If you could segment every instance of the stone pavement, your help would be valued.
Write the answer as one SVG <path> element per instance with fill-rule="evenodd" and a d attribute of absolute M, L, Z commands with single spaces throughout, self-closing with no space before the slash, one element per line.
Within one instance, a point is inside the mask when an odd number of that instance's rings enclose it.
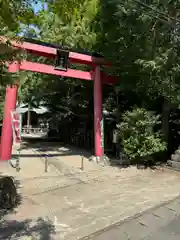
<path fill-rule="evenodd" d="M 36 146 L 24 148 L 21 153 L 21 171 L 18 173 L 12 168 L 1 162 L 1 173 L 14 176 L 17 182 L 20 182 L 20 193 L 22 198 L 21 203 L 14 212 L 2 216 L 0 234 L 0 239 L 26 239 L 22 236 L 32 236 L 36 239 L 66 239 L 71 240 L 80 239 L 93 233 L 157 205 L 170 200 L 180 195 L 180 189 L 179 185 L 180 177 L 180 172 L 174 172 L 168 169 L 148 170 L 138 170 L 134 167 L 122 169 L 106 166 L 101 166 L 84 159 L 84 171 L 80 170 L 80 165 L 82 153 L 76 151 L 71 149 L 60 147 L 53 147 L 42 143 L 41 146 Z M 49 161 L 48 172 L 44 173 L 44 162 L 45 158 Z"/>
<path fill-rule="evenodd" d="M 168 203 L 153 209 L 135 217 L 129 220 L 125 221 L 118 225 L 109 228 L 103 231 L 95 233 L 87 238 L 85 239 L 98 240 L 110 240 L 108 239 L 119 240 L 121 239 L 126 240 L 180 240 L 180 229 L 179 225 L 180 221 L 180 196 L 174 200 Z"/>

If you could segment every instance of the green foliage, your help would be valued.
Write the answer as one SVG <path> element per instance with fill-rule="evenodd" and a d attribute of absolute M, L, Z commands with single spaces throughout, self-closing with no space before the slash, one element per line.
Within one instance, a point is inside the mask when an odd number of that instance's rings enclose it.
<path fill-rule="evenodd" d="M 24 35 L 26 36 L 34 34 L 34 26 L 38 29 L 36 37 L 43 41 L 57 44 L 76 49 L 83 49 L 93 51 L 93 47 L 96 43 L 96 33 L 95 28 L 96 24 L 95 20 L 98 10 L 98 0 L 84 1 L 81 0 L 77 1 L 72 0 L 64 1 L 55 0 L 57 1 L 46 1 L 49 8 L 40 10 L 34 19 L 34 24 L 32 28 L 30 26 L 24 30 Z M 21 75 L 21 84 L 19 94 L 19 100 L 24 101 L 28 101 L 32 99 L 36 99 L 40 96 L 42 96 L 44 102 L 54 113 L 56 109 L 56 116 L 70 117 L 71 116 L 84 114 L 89 111 L 88 108 L 91 108 L 93 92 L 92 87 L 92 83 L 86 83 L 83 81 L 72 79 L 62 79 L 58 77 L 32 73 L 31 73 Z M 47 63 L 47 59 L 36 58 L 35 61 Z M 72 67 L 74 68 L 86 70 L 86 66 L 80 67 L 76 65 Z"/>
<path fill-rule="evenodd" d="M 155 0 L 146 2 L 133 0 L 101 0 L 100 4 L 101 35 L 99 41 L 99 47 L 107 59 L 108 58 L 117 66 L 117 74 L 121 75 L 121 83 L 125 89 L 132 89 L 138 93 L 156 97 L 162 96 L 171 102 L 176 103 L 179 101 L 179 94 L 180 87 L 179 80 L 180 58 L 179 53 L 180 49 L 179 40 L 179 19 L 180 17 L 179 4 L 178 0 L 172 2 Z"/>
<path fill-rule="evenodd" d="M 17 39 L 18 41 L 17 35 L 21 30 L 21 24 L 30 24 L 33 19 L 34 15 L 32 7 L 33 0 L 32 1 L 22 0 L 10 0 L 12 1 L 4 0 L 0 0 L 0 87 L 1 91 L 0 102 L 0 121 L 2 120 L 3 114 L 4 97 L 5 93 L 5 87 L 7 84 L 11 84 L 15 81 L 17 81 L 17 75 L 15 74 L 9 74 L 7 70 L 7 65 L 5 64 L 8 60 L 10 62 L 16 60 L 22 59 L 23 56 L 21 52 L 14 49 L 12 47 L 9 41 L 5 42 L 2 36 L 6 36 L 9 40 L 12 39 Z"/>
<path fill-rule="evenodd" d="M 92 24 L 95 20 L 98 11 L 97 4 L 98 0 L 84 1 L 81 0 L 77 1 L 71 0 L 65 1 L 61 1 L 57 0 L 52 3 L 48 0 L 48 10 L 43 10 L 39 12 L 36 19 L 36 23 L 40 30 L 40 38 L 44 41 L 63 45 L 68 47 L 75 48 L 87 49 L 91 50 L 96 43 L 95 22 L 93 26 Z"/>
<path fill-rule="evenodd" d="M 155 132 L 155 127 L 160 123 L 159 118 L 161 117 L 157 115 L 157 116 L 153 114 L 153 112 L 148 111 L 142 108 L 135 108 L 131 111 L 128 111 L 123 114 L 122 118 L 122 122 L 118 125 L 120 137 L 121 137 L 125 153 L 126 153 L 130 160 L 136 160 L 140 158 L 147 157 L 152 155 L 155 153 L 163 151 L 166 149 L 166 144 L 162 141 L 160 132 Z"/>
<path fill-rule="evenodd" d="M 25 0 L 14 0 L 10 1 L 6 0 L 0 0 L 0 63 L 2 64 L 2 60 L 5 61 L 9 61 L 13 60 L 13 57 L 16 56 L 17 51 L 12 50 L 9 41 L 4 45 L 4 41 L 1 37 L 2 36 L 8 37 L 9 40 L 15 38 L 17 39 L 18 32 L 19 34 L 22 29 L 21 28 L 22 23 L 23 24 L 29 25 L 33 22 L 34 14 L 32 7 L 33 0 L 29 1 Z"/>
<path fill-rule="evenodd" d="M 5 34 L 6 33 L 7 34 L 11 32 L 11 34 L 13 34 L 17 33 L 21 22 L 30 24 L 30 21 L 33 16 L 33 11 L 30 3 L 34 2 L 33 1 L 19 0 L 10 0 L 12 1 L 4 0 L 0 0 L 0 34 L 1 36 Z"/>

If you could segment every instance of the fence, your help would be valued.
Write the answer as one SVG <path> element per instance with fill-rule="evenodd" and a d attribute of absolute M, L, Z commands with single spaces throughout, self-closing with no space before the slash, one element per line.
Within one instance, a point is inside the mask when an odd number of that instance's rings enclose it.
<path fill-rule="evenodd" d="M 47 134 L 49 129 L 47 128 L 35 127 L 35 128 L 31 126 L 30 127 L 26 127 L 26 126 L 22 128 L 22 134 Z"/>

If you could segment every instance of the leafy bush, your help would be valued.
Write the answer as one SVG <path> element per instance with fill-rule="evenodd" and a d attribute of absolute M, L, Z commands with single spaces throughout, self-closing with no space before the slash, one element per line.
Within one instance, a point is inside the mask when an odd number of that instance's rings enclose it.
<path fill-rule="evenodd" d="M 154 113 L 142 108 L 136 108 L 131 111 L 127 111 L 123 114 L 122 118 L 122 122 L 118 125 L 119 133 L 119 134 L 121 138 L 125 154 L 128 156 L 131 161 L 131 162 L 138 161 L 142 159 L 146 161 L 148 161 L 149 157 L 153 155 L 154 153 L 161 152 L 165 150 L 166 150 L 166 143 L 162 141 L 161 137 L 161 133 L 159 131 L 155 132 L 155 127 L 160 123 L 159 119 L 160 117 L 159 115 L 155 115 Z"/>

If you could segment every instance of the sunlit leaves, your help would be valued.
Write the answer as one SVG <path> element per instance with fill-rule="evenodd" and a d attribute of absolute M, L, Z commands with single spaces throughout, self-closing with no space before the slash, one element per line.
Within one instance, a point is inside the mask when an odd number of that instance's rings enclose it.
<path fill-rule="evenodd" d="M 138 160 L 143 157 L 145 157 L 145 159 L 155 153 L 163 151 L 166 149 L 166 144 L 162 141 L 160 132 L 155 132 L 153 128 L 159 124 L 160 124 L 160 116 L 153 113 L 142 108 L 135 108 L 131 111 L 127 111 L 123 114 L 121 123 L 118 125 L 119 133 L 121 137 L 125 153 L 126 153 L 130 160 Z"/>

